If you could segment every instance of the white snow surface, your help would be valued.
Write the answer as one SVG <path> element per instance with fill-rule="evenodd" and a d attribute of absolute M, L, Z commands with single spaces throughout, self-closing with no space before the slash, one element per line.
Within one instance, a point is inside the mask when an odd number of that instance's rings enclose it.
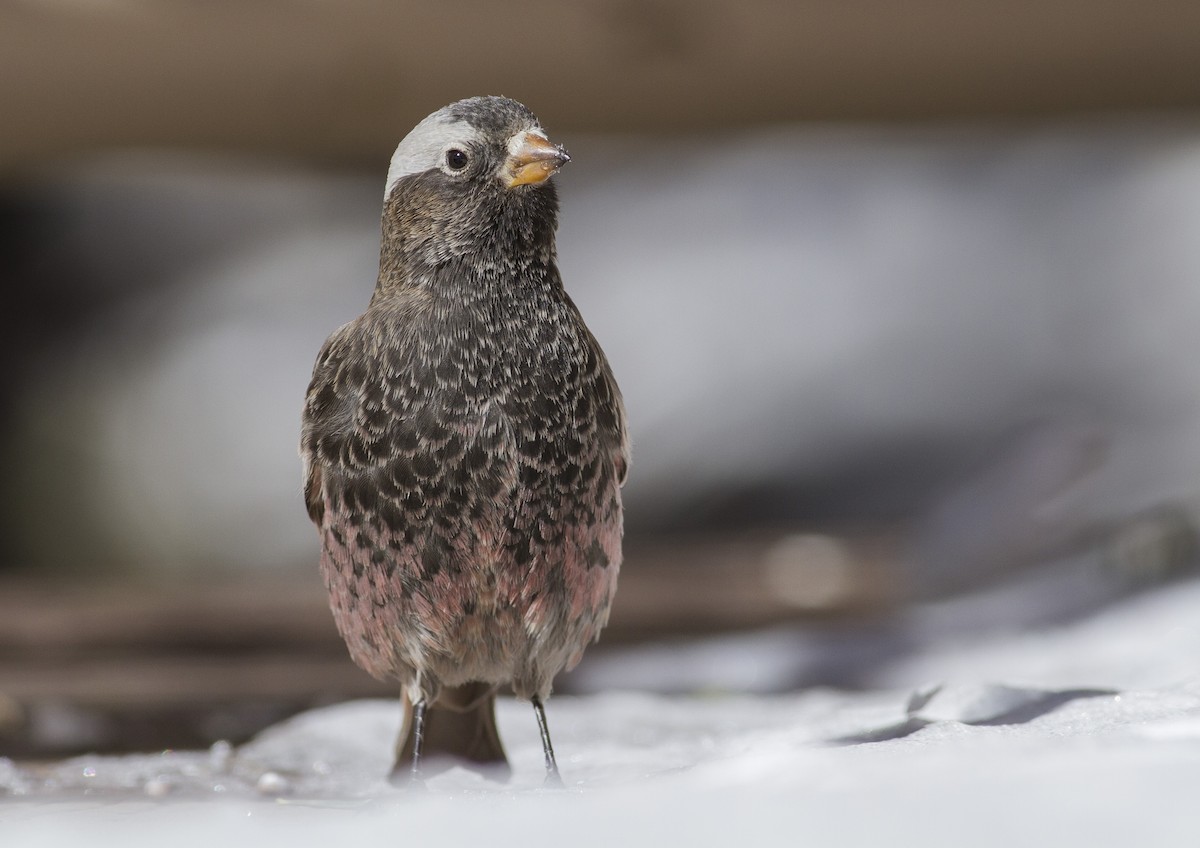
<path fill-rule="evenodd" d="M 914 654 L 885 668 L 877 688 L 853 692 L 822 689 L 784 695 L 718 694 L 678 696 L 626 691 L 551 699 L 548 713 L 567 787 L 543 787 L 540 745 L 529 705 L 504 700 L 498 720 L 516 773 L 508 784 L 456 769 L 429 779 L 426 791 L 398 790 L 385 781 L 399 711 L 392 701 L 352 702 L 314 711 L 273 727 L 243 747 L 120 757 L 91 756 L 39 767 L 0 761 L 0 846 L 415 845 L 521 845 L 596 846 L 769 844 L 858 846 L 1199 845 L 1200 827 L 1194 794 L 1200 782 L 1200 677 L 1195 668 L 1200 636 L 1200 581 L 1159 588 L 1073 622 L 963 637 L 961 629 L 938 625 L 989 603 L 975 597 L 914 611 L 928 636 Z M 677 654 L 683 664 L 709 661 L 712 680 L 733 679 L 739 663 L 787 667 L 786 659 L 763 660 L 762 654 L 787 653 L 789 641 L 777 633 L 692 647 Z M 662 658 L 657 649 L 631 649 L 623 658 L 635 672 L 641 655 Z"/>

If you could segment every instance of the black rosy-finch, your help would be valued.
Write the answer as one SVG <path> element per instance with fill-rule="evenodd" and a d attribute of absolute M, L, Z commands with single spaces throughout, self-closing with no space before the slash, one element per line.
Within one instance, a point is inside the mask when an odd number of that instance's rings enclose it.
<path fill-rule="evenodd" d="M 569 159 L 526 107 L 510 99 L 488 96 L 458 101 L 427 116 L 399 143 L 386 180 L 378 283 L 364 314 L 333 332 L 319 353 L 304 407 L 301 444 L 307 510 L 320 531 L 322 568 L 336 624 L 355 662 L 378 679 L 399 681 L 404 709 L 393 777 L 405 781 L 418 776 L 435 755 L 508 770 L 495 721 L 495 692 L 503 685 L 535 706 L 549 780 L 559 779 L 543 708 L 557 673 L 573 667 L 607 621 L 621 561 L 622 487 L 630 463 L 623 402 L 606 357 L 565 290 L 556 264 L 557 194 L 552 177 Z"/>

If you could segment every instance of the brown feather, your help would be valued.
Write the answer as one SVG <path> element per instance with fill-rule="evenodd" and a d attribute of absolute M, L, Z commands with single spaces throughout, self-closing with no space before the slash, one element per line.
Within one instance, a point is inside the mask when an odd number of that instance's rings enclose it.
<path fill-rule="evenodd" d="M 603 353 L 563 288 L 556 264 L 557 197 L 552 181 L 508 188 L 492 176 L 503 166 L 509 138 L 538 125 L 527 109 L 503 98 L 480 98 L 447 107 L 447 133 L 461 132 L 473 164 L 459 175 L 436 167 L 398 176 L 385 201 L 379 280 L 366 312 L 331 335 L 319 355 L 305 404 L 301 450 L 306 466 L 305 502 L 322 539 L 322 566 L 334 618 L 354 660 L 375 677 L 400 681 L 407 702 L 425 699 L 431 746 L 481 763 L 504 758 L 492 713 L 493 693 L 458 713 L 449 708 L 469 695 L 509 684 L 520 698 L 547 698 L 556 674 L 575 665 L 607 621 L 621 559 L 622 513 L 620 490 L 629 466 L 629 446 L 621 395 Z"/>

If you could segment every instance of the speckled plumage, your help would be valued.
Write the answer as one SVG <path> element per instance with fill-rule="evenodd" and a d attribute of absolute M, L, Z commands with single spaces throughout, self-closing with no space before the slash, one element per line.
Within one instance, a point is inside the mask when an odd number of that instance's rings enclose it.
<path fill-rule="evenodd" d="M 523 106 L 505 98 L 475 98 L 448 106 L 424 121 L 397 152 L 385 202 L 379 279 L 367 311 L 329 337 L 318 357 L 305 405 L 301 449 L 306 468 L 305 502 L 323 541 L 321 563 L 336 623 L 355 661 L 378 679 L 398 679 L 410 701 L 435 703 L 442 687 L 510 684 L 519 697 L 545 699 L 558 672 L 573 667 L 607 621 L 621 559 L 622 511 L 620 492 L 630 458 L 621 398 L 605 356 L 565 291 L 556 264 L 557 199 L 552 180 L 509 187 L 503 178 L 514 136 L 531 130 L 544 140 L 535 118 Z M 425 155 L 445 156 L 438 139 L 468 149 L 470 164 L 459 174 L 438 160 L 420 170 Z"/>

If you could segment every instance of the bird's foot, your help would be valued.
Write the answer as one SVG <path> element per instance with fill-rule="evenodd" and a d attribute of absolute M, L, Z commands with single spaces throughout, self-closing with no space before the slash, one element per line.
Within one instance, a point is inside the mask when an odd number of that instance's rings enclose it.
<path fill-rule="evenodd" d="M 412 793 L 423 793 L 429 791 L 424 775 L 420 770 L 409 768 L 396 768 L 388 775 L 388 782 L 397 789 Z"/>
<path fill-rule="evenodd" d="M 559 772 L 556 767 L 555 769 L 547 771 L 543 784 L 543 789 L 558 790 L 567 788 Z"/>

